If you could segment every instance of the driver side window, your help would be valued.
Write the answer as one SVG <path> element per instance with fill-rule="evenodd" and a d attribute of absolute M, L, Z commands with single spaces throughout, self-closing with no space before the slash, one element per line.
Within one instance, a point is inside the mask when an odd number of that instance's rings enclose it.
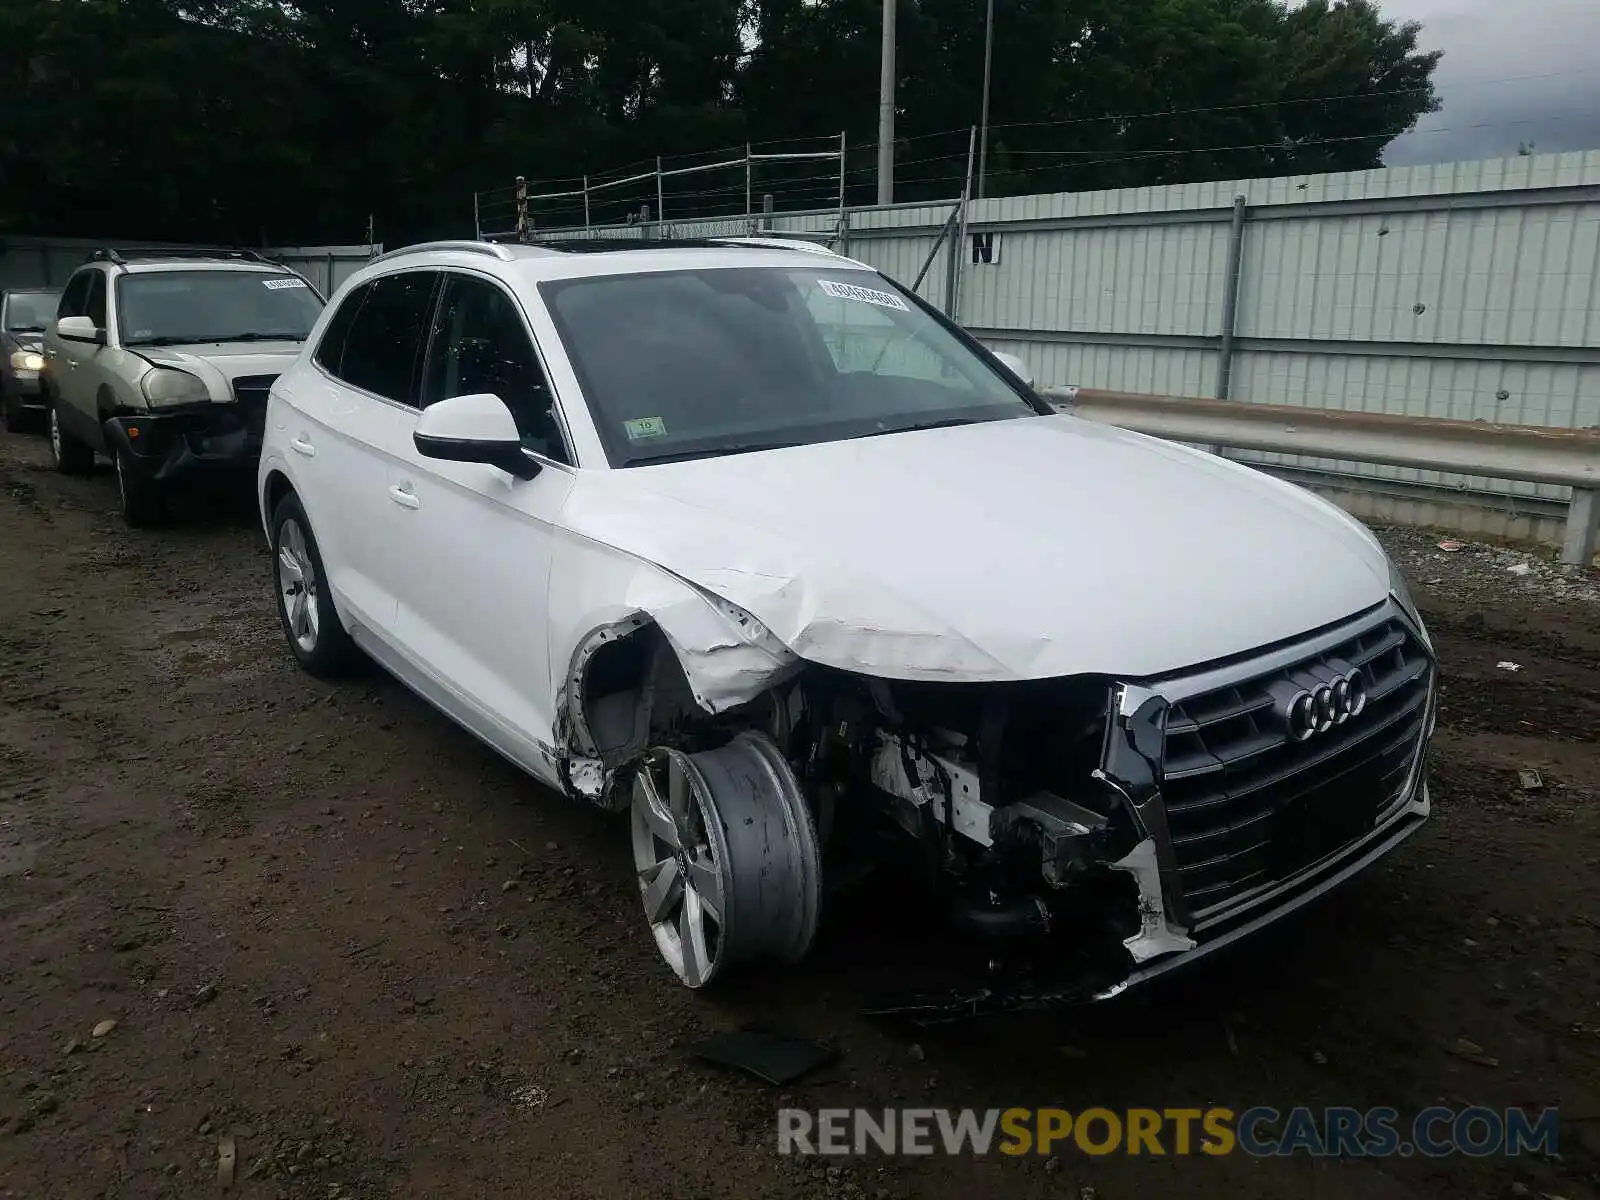
<path fill-rule="evenodd" d="M 72 277 L 63 292 L 56 313 L 57 319 L 65 317 L 85 315 L 92 277 L 98 274 L 96 270 L 90 268 L 79 271 Z"/>
<path fill-rule="evenodd" d="M 554 409 L 554 398 L 515 303 L 498 287 L 470 276 L 447 273 L 429 342 L 421 400 L 422 407 L 456 396 L 480 393 L 493 393 L 510 407 L 525 447 L 556 462 L 571 463 Z"/>

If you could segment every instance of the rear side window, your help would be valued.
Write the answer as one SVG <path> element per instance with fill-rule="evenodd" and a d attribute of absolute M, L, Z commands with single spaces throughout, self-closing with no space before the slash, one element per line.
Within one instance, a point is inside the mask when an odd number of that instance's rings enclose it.
<path fill-rule="evenodd" d="M 437 272 L 415 271 L 382 277 L 367 285 L 367 293 L 345 335 L 338 376 L 350 385 L 401 403 L 416 405 L 415 375 L 421 349 L 428 333 Z"/>
<path fill-rule="evenodd" d="M 74 275 L 70 280 L 62 296 L 57 309 L 57 319 L 72 316 L 80 316 L 85 314 L 91 281 L 91 276 L 99 274 L 98 270 L 84 270 Z"/>

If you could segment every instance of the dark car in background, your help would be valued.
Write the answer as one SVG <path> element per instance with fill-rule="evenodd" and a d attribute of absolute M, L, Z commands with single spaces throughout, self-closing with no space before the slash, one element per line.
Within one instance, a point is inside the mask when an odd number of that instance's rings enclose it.
<path fill-rule="evenodd" d="M 6 429 L 15 431 L 43 416 L 45 405 L 40 376 L 44 364 L 43 339 L 46 330 L 53 321 L 61 293 L 59 289 L 16 289 L 0 292 L 0 417 Z"/>

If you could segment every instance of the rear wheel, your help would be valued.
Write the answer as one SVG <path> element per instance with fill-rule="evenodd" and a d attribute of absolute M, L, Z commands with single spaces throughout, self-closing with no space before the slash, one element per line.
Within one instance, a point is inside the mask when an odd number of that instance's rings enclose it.
<path fill-rule="evenodd" d="M 60 400 L 52 396 L 47 415 L 49 438 L 53 461 L 58 472 L 65 474 L 87 474 L 93 469 L 94 453 L 91 447 L 74 437 L 62 427 L 59 410 Z"/>
<path fill-rule="evenodd" d="M 292 493 L 278 503 L 272 518 L 273 569 L 279 617 L 292 653 L 304 669 L 316 676 L 332 676 L 345 673 L 359 661 L 359 652 L 341 623 L 328 590 L 322 559 L 303 507 Z"/>
<path fill-rule="evenodd" d="M 141 528 L 159 524 L 167 517 L 167 507 L 165 491 L 159 483 L 141 473 L 136 462 L 126 449 L 117 448 L 113 455 L 121 509 L 125 523 L 132 528 Z"/>

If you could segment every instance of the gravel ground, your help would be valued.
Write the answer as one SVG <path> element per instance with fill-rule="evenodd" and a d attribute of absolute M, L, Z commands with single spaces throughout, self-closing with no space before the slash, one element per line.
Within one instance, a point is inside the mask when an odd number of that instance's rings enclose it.
<path fill-rule="evenodd" d="M 802 968 L 697 998 L 675 985 L 643 933 L 621 822 L 544 792 L 380 674 L 333 686 L 305 678 L 282 647 L 268 588 L 268 561 L 247 496 L 194 502 L 166 531 L 130 534 L 115 519 L 113 481 L 54 476 L 40 439 L 0 436 L 0 1197 L 187 1197 L 215 1192 L 220 1141 L 237 1146 L 236 1195 L 252 1197 L 973 1197 L 1596 1197 L 1600 1174 L 1600 582 L 1561 574 L 1543 555 L 1473 546 L 1447 554 L 1438 534 L 1384 533 L 1414 582 L 1447 672 L 1434 772 L 1435 820 L 1392 860 L 1297 921 L 1193 977 L 1091 1012 L 1031 1015 L 913 1035 L 859 1016 L 864 991 L 918 950 L 903 913 L 838 923 Z M 1345 1160 L 1217 1158 L 791 1159 L 774 1153 L 774 1108 L 795 1105 L 1355 1105 L 1560 1105 L 1559 1157 Z M 831 1041 L 840 1062 L 783 1092 L 686 1061 L 685 1042 L 751 1022 Z"/>

